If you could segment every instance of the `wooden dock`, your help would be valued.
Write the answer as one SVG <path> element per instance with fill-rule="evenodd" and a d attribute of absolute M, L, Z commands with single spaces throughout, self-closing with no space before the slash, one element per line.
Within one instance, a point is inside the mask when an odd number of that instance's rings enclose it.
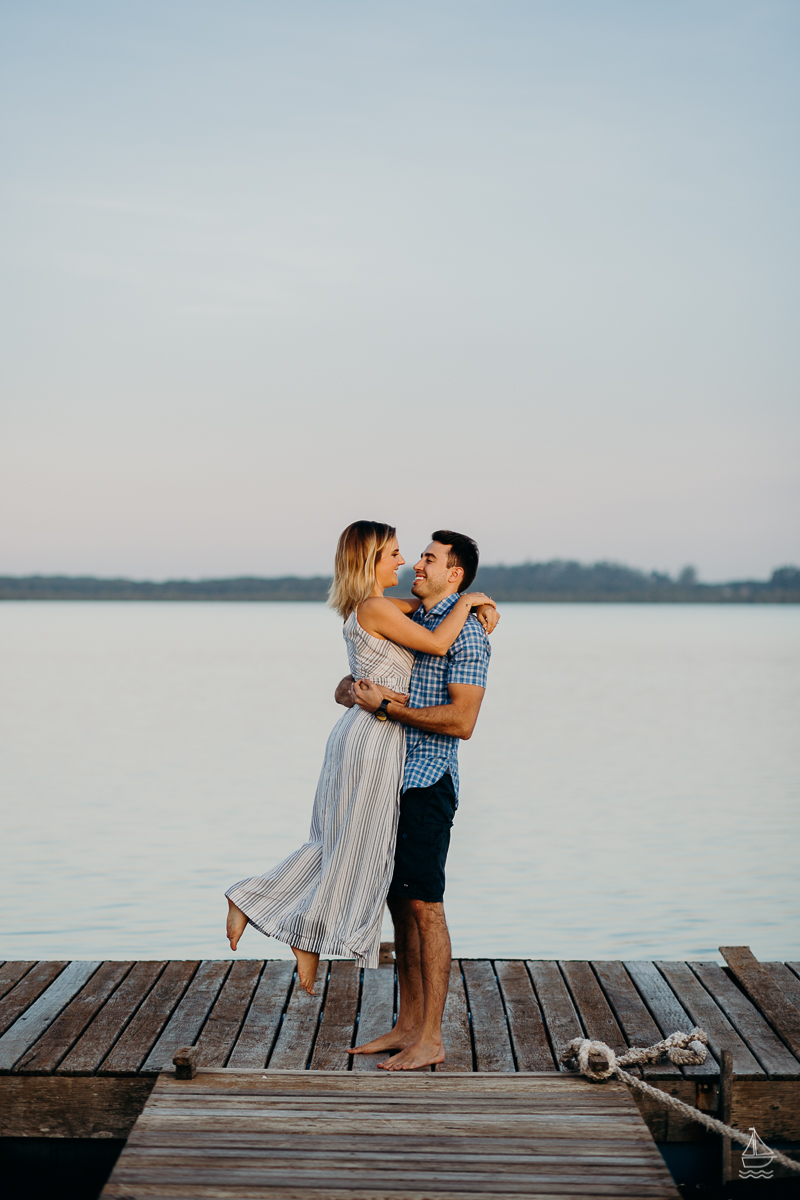
<path fill-rule="evenodd" d="M 358 971 L 350 962 L 321 962 L 314 998 L 295 985 L 292 963 L 272 960 L 154 962 L 7 962 L 0 965 L 0 1136 L 127 1138 L 150 1096 L 160 1072 L 173 1073 L 172 1058 L 180 1047 L 197 1044 L 198 1064 L 215 1079 L 251 1071 L 271 1079 L 288 1070 L 317 1081 L 328 1072 L 355 1088 L 375 1086 L 378 1059 L 347 1056 L 346 1048 L 390 1027 L 396 1007 L 396 980 L 391 960 L 376 971 Z M 758 963 L 746 948 L 723 948 L 727 967 L 712 962 L 453 960 L 445 1018 L 446 1071 L 424 1073 L 423 1079 L 505 1076 L 505 1084 L 536 1072 L 549 1077 L 555 1088 L 577 1084 L 589 1095 L 606 1089 L 583 1083 L 558 1064 L 565 1045 L 576 1036 L 599 1038 L 621 1053 L 630 1045 L 648 1045 L 677 1030 L 699 1025 L 709 1034 L 711 1055 L 704 1065 L 680 1068 L 667 1063 L 641 1068 L 646 1080 L 704 1111 L 720 1112 L 719 1066 L 724 1048 L 733 1054 L 732 1122 L 744 1130 L 753 1124 L 765 1140 L 800 1141 L 800 963 Z M 709 1136 L 696 1124 L 649 1100 L 636 1102 L 656 1142 L 705 1141 Z M 171 1086 L 162 1075 L 159 1090 Z"/>
<path fill-rule="evenodd" d="M 599 1088 L 580 1078 L 552 1074 L 415 1074 L 228 1071 L 203 1070 L 190 1082 L 161 1074 L 102 1195 L 107 1200 L 138 1200 L 145 1197 L 289 1197 L 293 1200 L 449 1200 L 466 1195 L 472 1200 L 510 1200 L 538 1196 L 599 1196 L 678 1199 L 678 1192 L 628 1090 L 618 1083 Z"/>

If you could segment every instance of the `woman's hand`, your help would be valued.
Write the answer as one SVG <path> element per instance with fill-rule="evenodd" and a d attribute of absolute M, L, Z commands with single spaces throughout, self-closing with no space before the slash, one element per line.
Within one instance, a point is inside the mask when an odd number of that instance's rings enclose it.
<path fill-rule="evenodd" d="M 481 624 L 487 634 L 491 634 L 498 624 L 500 619 L 500 615 L 495 606 L 486 604 L 477 608 L 475 615 Z"/>
<path fill-rule="evenodd" d="M 470 593 L 461 593 L 460 599 L 468 603 L 469 607 L 476 608 L 483 606 L 487 606 L 496 607 L 495 603 L 492 598 L 481 592 L 474 592 Z"/>

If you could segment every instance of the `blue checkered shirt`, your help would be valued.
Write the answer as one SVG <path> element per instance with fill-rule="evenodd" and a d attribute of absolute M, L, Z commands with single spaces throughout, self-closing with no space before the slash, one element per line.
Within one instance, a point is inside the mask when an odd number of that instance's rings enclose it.
<path fill-rule="evenodd" d="M 488 637 L 476 617 L 470 614 L 461 633 L 445 656 L 434 656 L 417 652 L 410 680 L 409 708 L 424 708 L 450 704 L 449 683 L 486 686 L 490 654 Z M 429 786 L 436 782 L 449 770 L 457 797 L 459 785 L 457 752 L 459 739 L 448 735 L 425 732 L 408 726 L 406 730 L 406 756 L 403 789 Z M 447 597 L 426 613 L 422 605 L 411 619 L 431 630 L 437 627 L 459 599 L 458 594 Z"/>

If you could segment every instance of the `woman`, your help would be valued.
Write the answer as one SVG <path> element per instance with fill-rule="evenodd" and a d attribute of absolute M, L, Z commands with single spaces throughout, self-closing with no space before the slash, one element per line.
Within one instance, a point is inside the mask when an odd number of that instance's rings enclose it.
<path fill-rule="evenodd" d="M 234 951 L 248 921 L 265 934 L 289 944 L 297 958 L 300 984 L 312 994 L 320 954 L 351 957 L 362 966 L 377 967 L 383 908 L 391 880 L 405 749 L 405 728 L 355 706 L 347 709 L 330 734 L 315 799 L 308 842 L 264 876 L 245 879 L 228 890 L 227 936 Z M 435 630 L 429 630 L 409 619 L 422 602 L 384 597 L 384 590 L 398 585 L 397 571 L 404 563 L 393 526 L 360 520 L 347 527 L 339 539 L 329 603 L 342 616 L 350 670 L 355 679 L 369 679 L 396 692 L 407 693 L 415 650 L 442 657 L 457 639 L 472 608 L 494 603 L 480 592 L 464 595 Z"/>

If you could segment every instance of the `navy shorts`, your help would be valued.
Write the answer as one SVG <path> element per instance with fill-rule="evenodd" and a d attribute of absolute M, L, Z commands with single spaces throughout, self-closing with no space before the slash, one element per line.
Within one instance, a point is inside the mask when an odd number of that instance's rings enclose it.
<path fill-rule="evenodd" d="M 401 794 L 400 810 L 393 876 L 389 891 L 390 897 L 422 900 L 435 903 L 443 900 L 445 885 L 445 867 L 450 841 L 450 832 L 458 801 L 449 771 L 432 785 L 424 787 L 412 787 Z"/>

